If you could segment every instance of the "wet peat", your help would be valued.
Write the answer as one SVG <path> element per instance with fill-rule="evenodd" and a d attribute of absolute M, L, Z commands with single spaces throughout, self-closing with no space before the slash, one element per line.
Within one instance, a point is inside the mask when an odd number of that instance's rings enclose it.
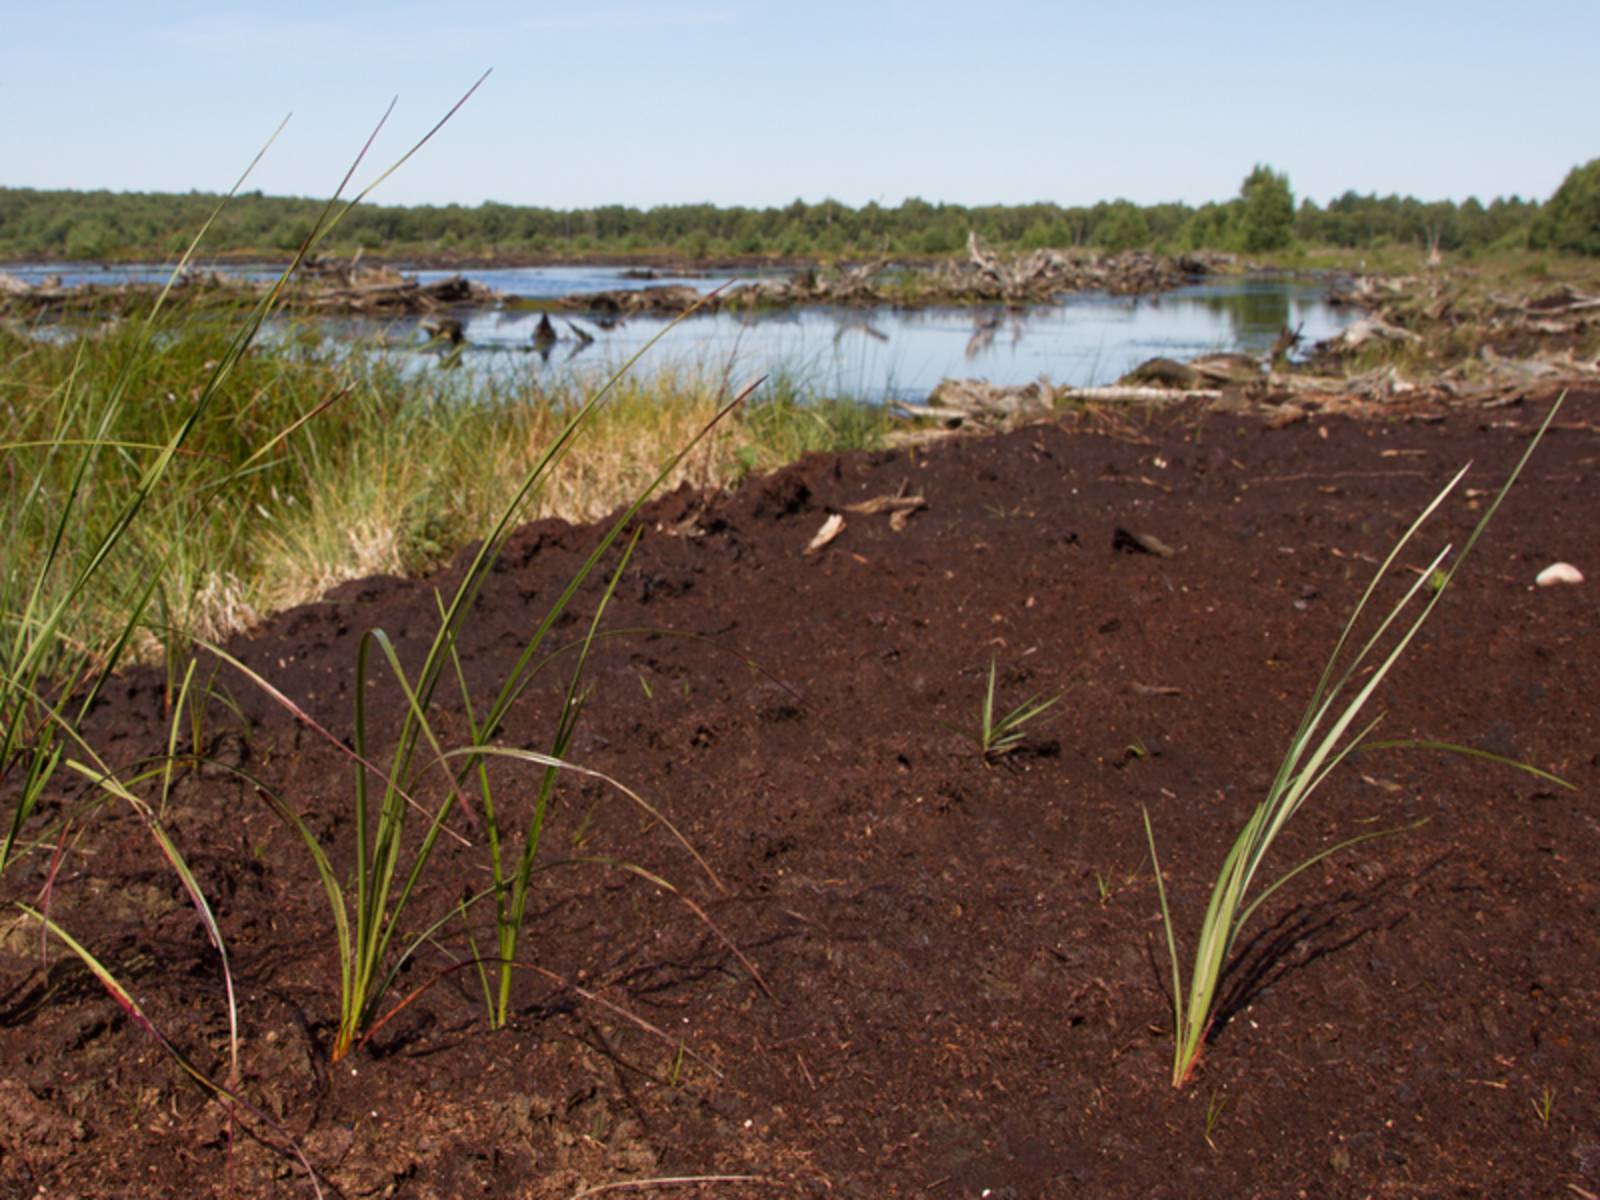
<path fill-rule="evenodd" d="M 1425 544 L 1462 539 L 1544 411 L 1536 404 L 1427 421 L 1308 420 L 1287 427 L 1193 410 L 1074 422 L 872 456 L 815 457 L 722 498 L 677 494 L 657 502 L 606 626 L 635 632 L 603 643 L 575 759 L 626 781 L 677 823 L 722 879 L 720 892 L 664 832 L 596 781 L 562 785 L 524 946 L 527 958 L 659 1027 L 657 1037 L 541 975 L 522 978 L 513 1028 L 488 1032 L 473 972 L 440 973 L 468 947 L 458 922 L 402 976 L 397 996 L 438 980 L 345 1063 L 327 1062 L 339 1002 L 330 917 L 312 863 L 251 787 L 214 765 L 185 778 L 168 817 L 223 919 L 242 1001 L 244 1093 L 294 1134 L 333 1195 L 566 1197 L 627 1178 L 759 1176 L 622 1193 L 712 1197 L 1583 1196 L 1600 1192 L 1600 808 L 1600 395 L 1575 396 L 1442 607 L 1380 696 L 1385 735 L 1469 743 L 1561 773 L 1576 793 L 1488 763 L 1414 752 L 1375 752 L 1346 764 L 1289 829 L 1279 865 L 1366 829 L 1428 818 L 1426 827 L 1327 859 L 1268 902 L 1239 955 L 1225 1016 L 1190 1087 L 1171 1089 L 1169 979 L 1139 809 L 1149 807 L 1185 940 L 1231 836 L 1262 794 L 1340 626 L 1376 561 L 1456 466 L 1477 465 Z M 269 1127 L 228 1117 L 59 950 L 13 928 L 0 951 L 0 1196 L 311 1196 L 311 1188 Z M 172 875 L 130 813 L 107 808 L 81 826 L 51 899 L 54 916 L 117 968 L 156 1022 L 208 1072 L 226 1072 L 225 1015 L 218 970 Z M 431 633 L 435 581 L 374 579 L 279 618 L 239 651 L 340 735 L 348 735 L 357 636 L 379 625 L 415 658 Z M 210 751 L 281 791 L 349 868 L 351 766 L 238 678 L 218 675 L 250 725 L 216 702 L 203 730 Z M 547 522 L 518 533 L 485 592 L 468 638 L 468 679 L 487 693 L 598 533 Z M 123 678 L 92 722 L 100 753 L 125 765 L 165 744 L 159 674 Z M 993 656 L 1002 707 L 1062 692 L 1015 753 L 987 766 L 957 730 L 974 725 Z M 487 881 L 481 847 L 436 857 L 413 914 L 418 925 Z M 545 749 L 561 671 L 552 668 L 512 712 L 502 742 Z M 927 500 L 898 533 L 886 513 L 854 515 L 824 550 L 802 553 L 828 513 L 904 489 Z M 685 904 L 632 874 L 582 857 L 620 858 L 662 875 L 695 901 L 758 967 L 770 997 Z M 1578 564 L 1589 584 L 1535 590 L 1534 574 L 1557 559 Z M 498 767 L 501 803 L 526 807 L 536 780 Z M 32 898 L 45 865 L 30 860 L 5 881 L 9 899 Z M 398 727 L 399 694 L 371 688 L 379 720 Z M 563 635 L 575 637 L 599 593 L 591 588 Z"/>

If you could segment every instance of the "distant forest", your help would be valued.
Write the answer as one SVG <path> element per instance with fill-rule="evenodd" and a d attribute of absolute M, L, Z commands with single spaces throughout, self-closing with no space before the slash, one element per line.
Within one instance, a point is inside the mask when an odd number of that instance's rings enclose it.
<path fill-rule="evenodd" d="M 1047 203 L 969 207 L 908 199 L 893 208 L 871 203 L 856 209 L 832 200 L 761 209 L 695 204 L 641 209 L 617 205 L 570 211 L 488 202 L 475 206 L 360 206 L 347 215 L 325 247 L 336 252 L 572 257 L 666 253 L 698 260 L 750 256 L 792 258 L 940 256 L 959 252 L 972 229 L 994 247 L 1015 250 L 1088 246 L 1104 249 L 1279 251 L 1298 245 L 1368 249 L 1402 245 L 1470 253 L 1528 246 L 1600 255 L 1600 158 L 1573 170 L 1549 201 L 1499 197 L 1487 204 L 1346 193 L 1322 207 L 1307 198 L 1296 205 L 1288 178 L 1266 166 L 1255 167 L 1232 200 L 1195 207 L 1180 202 L 1139 206 L 1124 200 L 1070 207 Z M 0 188 L 0 258 L 86 260 L 164 258 L 181 251 L 218 203 L 216 195 L 64 191 Z M 281 255 L 297 248 L 322 212 L 322 201 L 249 193 L 237 196 L 226 206 L 203 245 L 204 253 Z"/>

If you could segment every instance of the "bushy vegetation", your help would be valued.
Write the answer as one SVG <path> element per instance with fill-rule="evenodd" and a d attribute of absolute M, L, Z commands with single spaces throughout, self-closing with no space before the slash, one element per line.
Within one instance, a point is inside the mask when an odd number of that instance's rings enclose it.
<path fill-rule="evenodd" d="M 1600 157 L 1573 169 L 1533 222 L 1529 236 L 1529 245 L 1535 249 L 1553 249 L 1590 255 L 1600 255 Z"/>
<path fill-rule="evenodd" d="M 1441 251 L 1478 251 L 1522 248 L 1528 241 L 1530 228 L 1541 208 L 1539 202 L 1518 197 L 1498 198 L 1486 206 L 1473 197 L 1458 205 L 1449 201 L 1426 203 L 1411 197 L 1366 195 L 1346 192 L 1322 209 L 1308 199 L 1302 202 L 1295 216 L 1295 237 L 1305 243 L 1355 249 L 1375 249 L 1406 245 L 1428 248 L 1436 244 Z"/>
<path fill-rule="evenodd" d="M 1307 198 L 1296 210 L 1288 176 L 1264 164 L 1253 169 L 1234 198 L 1197 207 L 1178 202 L 1139 206 L 1122 199 L 1082 207 L 1044 203 L 966 207 L 911 198 L 894 207 L 870 203 L 855 209 L 831 199 L 764 209 L 697 204 L 642 209 L 618 205 L 571 211 L 488 202 L 475 206 L 363 206 L 350 213 L 324 247 L 331 251 L 565 257 L 670 254 L 691 259 L 761 256 L 794 258 L 946 255 L 961 252 L 970 229 L 999 248 L 1218 249 L 1262 254 L 1300 243 L 1352 248 L 1408 245 L 1471 252 L 1530 244 L 1600 254 L 1600 169 L 1593 163 L 1575 170 L 1547 207 L 1516 196 L 1460 203 L 1347 192 L 1323 208 Z M 215 206 L 216 197 L 204 194 L 82 192 L 0 188 L 0 256 L 50 259 L 163 258 L 178 251 Z M 307 198 L 269 197 L 256 192 L 239 196 L 222 213 L 207 238 L 209 252 L 282 256 L 297 247 L 316 221 L 323 202 Z"/>

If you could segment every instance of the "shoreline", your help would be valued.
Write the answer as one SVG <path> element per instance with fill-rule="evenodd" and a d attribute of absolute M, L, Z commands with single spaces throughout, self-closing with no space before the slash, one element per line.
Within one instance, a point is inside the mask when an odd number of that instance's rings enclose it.
<path fill-rule="evenodd" d="M 907 308 L 994 303 L 1017 306 L 1052 302 L 1065 295 L 1101 290 L 1114 295 L 1155 295 L 1211 276 L 1236 274 L 1245 267 L 1235 256 L 1211 253 L 1155 255 L 1141 251 L 1076 255 L 1044 250 L 1017 256 L 994 255 L 973 237 L 966 257 L 923 266 L 882 259 L 857 265 L 816 266 L 737 281 L 710 297 L 683 283 L 614 288 L 547 298 L 513 296 L 458 273 L 424 283 L 414 272 L 451 269 L 408 266 L 410 273 L 376 259 L 317 258 L 303 264 L 282 295 L 285 308 L 331 313 L 427 314 L 468 307 L 508 307 L 630 315 L 671 315 L 724 308 L 778 309 L 817 304 L 857 308 L 888 306 Z M 167 283 L 81 280 L 67 286 L 57 273 L 32 282 L 0 266 L 0 305 L 32 311 L 62 311 L 152 300 L 166 291 Z M 260 297 L 273 283 L 225 273 L 219 266 L 272 268 L 256 259 L 196 260 L 178 280 L 174 291 L 186 296 L 222 300 Z M 638 272 L 629 282 L 682 279 L 682 267 L 640 263 L 624 270 Z M 99 268 L 110 273 L 118 266 L 104 262 Z M 716 273 L 696 270 L 694 278 Z M 34 272 L 47 264 L 29 263 Z"/>

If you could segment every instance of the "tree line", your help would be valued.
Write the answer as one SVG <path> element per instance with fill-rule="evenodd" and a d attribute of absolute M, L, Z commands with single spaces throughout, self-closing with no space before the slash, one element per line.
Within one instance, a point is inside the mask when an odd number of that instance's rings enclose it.
<path fill-rule="evenodd" d="M 1287 176 L 1262 164 L 1250 172 L 1234 198 L 1197 207 L 1175 202 L 1140 206 L 1123 199 L 1079 207 L 1045 203 L 964 207 L 910 198 L 893 207 L 871 203 L 854 208 L 831 199 L 776 208 L 718 207 L 707 203 L 643 209 L 619 205 L 569 210 L 503 204 L 398 206 L 364 205 L 350 212 L 327 245 L 334 252 L 566 256 L 670 253 L 692 259 L 743 256 L 802 258 L 949 255 L 963 249 L 970 229 L 999 249 L 1088 248 L 1278 252 L 1296 244 L 1372 249 L 1401 244 L 1468 254 L 1520 246 L 1600 255 L 1600 158 L 1574 169 L 1548 202 L 1513 197 L 1457 202 L 1346 193 L 1322 207 L 1307 197 L 1297 205 Z M 89 260 L 163 258 L 181 251 L 218 204 L 216 195 L 0 188 L 0 258 Z M 324 207 L 318 200 L 251 193 L 237 196 L 226 205 L 205 240 L 207 253 L 281 255 L 293 251 L 309 233 Z"/>

